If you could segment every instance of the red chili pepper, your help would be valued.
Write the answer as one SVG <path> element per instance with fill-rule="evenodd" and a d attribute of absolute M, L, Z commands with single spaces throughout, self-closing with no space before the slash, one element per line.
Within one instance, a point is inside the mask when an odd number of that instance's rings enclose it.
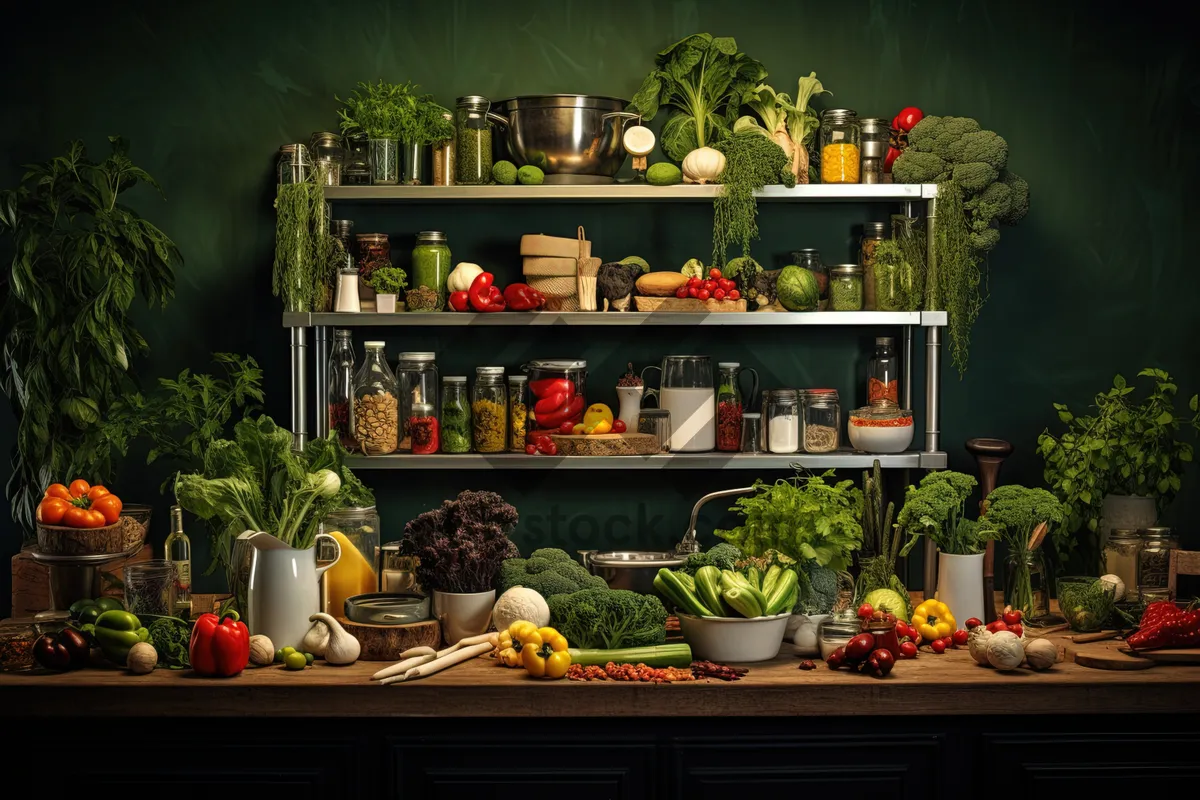
<path fill-rule="evenodd" d="M 469 300 L 467 291 L 456 291 L 449 294 L 449 304 L 453 311 L 458 312 L 466 312 L 470 310 Z"/>
<path fill-rule="evenodd" d="M 890 147 L 885 157 L 884 170 L 887 173 L 892 172 L 892 168 L 895 161 L 903 151 L 895 147 Z"/>
<path fill-rule="evenodd" d="M 477 276 L 472 283 L 468 293 L 468 297 L 471 305 L 476 312 L 486 313 L 504 311 L 506 304 L 502 293 L 493 285 L 494 275 L 490 273 L 484 272 Z"/>
<path fill-rule="evenodd" d="M 540 307 L 545 300 L 541 293 L 524 283 L 513 283 L 504 289 L 503 296 L 509 308 L 514 311 L 531 311 Z"/>
<path fill-rule="evenodd" d="M 1171 608 L 1153 608 L 1161 603 L 1155 603 L 1149 606 L 1143 616 L 1143 624 L 1137 632 L 1129 636 L 1126 641 L 1130 648 L 1136 650 L 1144 650 L 1160 648 L 1176 648 L 1195 647 L 1200 645 L 1200 610 L 1183 611 L 1170 603 Z M 1149 625 L 1144 624 L 1148 618 L 1154 622 Z"/>
<path fill-rule="evenodd" d="M 211 613 L 202 614 L 195 623 L 189 645 L 189 657 L 194 670 L 202 676 L 221 677 L 235 676 L 244 670 L 249 660 L 249 634 L 246 626 L 235 611 L 229 611 L 221 617 Z"/>

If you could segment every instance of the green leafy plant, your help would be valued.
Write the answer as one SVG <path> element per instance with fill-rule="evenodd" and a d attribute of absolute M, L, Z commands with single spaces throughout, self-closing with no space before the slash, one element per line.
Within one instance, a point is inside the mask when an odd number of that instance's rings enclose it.
<path fill-rule="evenodd" d="M 863 544 L 860 563 L 860 572 L 855 584 L 855 598 L 857 602 L 874 590 L 882 588 L 895 590 L 903 597 L 907 597 L 907 589 L 896 573 L 895 566 L 899 554 L 902 537 L 900 530 L 892 523 L 895 507 L 893 502 L 884 503 L 882 471 L 879 460 L 874 460 L 872 472 L 863 472 Z"/>
<path fill-rule="evenodd" d="M 367 282 L 379 294 L 400 294 L 407 286 L 407 274 L 402 268 L 391 266 L 373 269 Z"/>
<path fill-rule="evenodd" d="M 797 99 L 794 103 L 787 93 L 778 93 L 769 85 L 759 84 L 741 98 L 741 104 L 750 107 L 761 120 L 761 124 L 751 116 L 738 117 L 733 126 L 733 132 L 754 131 L 767 136 L 781 148 L 789 160 L 795 184 L 806 184 L 817 177 L 809 162 L 807 146 L 812 142 L 815 132 L 819 129 L 820 121 L 815 111 L 807 105 L 813 96 L 830 93 L 823 88 L 814 71 L 807 77 L 801 77 L 798 82 Z"/>
<path fill-rule="evenodd" d="M 628 110 L 642 114 L 646 121 L 652 120 L 662 106 L 670 106 L 671 110 L 660 134 L 661 148 L 669 158 L 679 162 L 694 149 L 715 144 L 725 138 L 739 113 L 741 99 L 768 75 L 762 64 L 737 51 L 736 41 L 730 37 L 714 37 L 704 32 L 689 36 L 657 53 L 655 69 L 644 79 Z"/>
<path fill-rule="evenodd" d="M 901 551 L 901 555 L 907 555 L 922 535 L 930 536 L 941 552 L 956 555 L 972 555 L 982 551 L 986 538 L 981 536 L 977 522 L 966 518 L 966 502 L 978 483 L 972 475 L 950 471 L 938 471 L 926 475 L 920 482 L 918 487 L 909 486 L 906 491 L 905 503 L 897 518 L 897 525 L 906 532 L 909 538 Z"/>
<path fill-rule="evenodd" d="M 17 418 L 16 443 L 7 490 L 15 521 L 27 536 L 34 530 L 34 513 L 44 488 L 51 483 L 80 477 L 94 483 L 112 480 L 114 465 L 101 423 L 113 404 L 135 387 L 130 372 L 132 359 L 149 351 L 130 314 L 139 294 L 149 306 L 164 307 L 174 295 L 174 270 L 183 262 L 175 245 L 165 233 L 120 202 L 121 195 L 143 182 L 162 192 L 151 176 L 132 162 L 124 139 L 109 136 L 111 152 L 102 162 L 91 161 L 82 142 L 72 142 L 66 153 L 43 164 L 29 165 L 19 187 L 0 193 L 0 231 L 11 237 L 14 252 L 0 323 L 4 338 L 4 391 Z"/>
<path fill-rule="evenodd" d="M 387 83 L 380 79 L 374 84 L 360 82 L 345 101 L 334 97 L 345 106 L 339 112 L 342 132 L 347 135 L 363 134 L 372 139 L 396 139 L 410 144 L 427 145 L 450 138 L 453 134 L 453 124 L 443 116 L 449 111 L 436 103 L 431 94 L 417 94 L 419 86 L 408 82 L 401 84 Z"/>
<path fill-rule="evenodd" d="M 337 238 L 330 234 L 328 215 L 322 186 L 313 175 L 299 183 L 278 185 L 276 203 L 276 242 L 272 280 L 273 293 L 283 298 L 286 311 L 303 312 L 326 310 L 330 307 L 333 289 L 339 267 L 345 262 L 345 252 Z"/>
<path fill-rule="evenodd" d="M 770 139 L 756 134 L 743 132 L 731 135 L 714 147 L 725 155 L 726 163 L 718 178 L 721 188 L 714 201 L 713 245 L 712 264 L 719 268 L 725 265 L 728 247 L 740 244 L 742 257 L 749 257 L 751 242 L 758 237 L 756 192 L 768 184 L 782 183 L 788 186 L 795 186 L 795 179 L 790 170 L 788 156 Z"/>
<path fill-rule="evenodd" d="M 837 571 L 845 570 L 851 563 L 851 552 L 860 548 L 863 540 L 862 517 L 862 492 L 848 480 L 835 483 L 825 481 L 836 474 L 831 470 L 820 476 L 798 476 L 769 484 L 756 480 L 754 496 L 739 498 L 730 510 L 738 512 L 743 518 L 739 526 L 731 530 L 716 530 L 716 535 L 732 543 L 750 557 L 762 556 L 772 549 L 801 562 L 813 561 Z"/>
<path fill-rule="evenodd" d="M 1115 375 L 1112 388 L 1095 396 L 1093 413 L 1077 416 L 1064 404 L 1053 405 L 1066 430 L 1057 437 L 1047 429 L 1039 436 L 1037 451 L 1045 461 L 1044 479 L 1066 510 L 1065 523 L 1052 531 L 1052 538 L 1061 567 L 1082 542 L 1088 565 L 1099 564 L 1098 534 L 1104 498 L 1109 494 L 1154 497 L 1161 512 L 1180 490 L 1183 465 L 1193 459 L 1193 445 L 1179 439 L 1182 426 L 1196 427 L 1197 419 L 1179 415 L 1176 409 L 1177 385 L 1166 371 L 1146 367 L 1137 376 L 1148 379 L 1151 388 L 1139 399 L 1134 396 L 1135 388 L 1121 375 Z M 1192 396 L 1189 407 L 1194 414 L 1197 410 L 1198 397 Z"/>
<path fill-rule="evenodd" d="M 1011 568 L 1006 571 L 1013 585 L 1005 585 L 1006 601 L 1029 617 L 1035 616 L 1031 569 L 1034 558 L 1040 558 L 1037 546 L 1042 540 L 1043 532 L 1035 538 L 1035 532 L 1044 522 L 1050 529 L 1061 524 L 1064 518 L 1063 508 L 1054 495 L 1047 490 L 1011 484 L 998 487 L 989 494 L 985 501 L 985 511 L 979 522 L 979 534 L 985 538 L 1002 540 L 1007 549 Z"/>

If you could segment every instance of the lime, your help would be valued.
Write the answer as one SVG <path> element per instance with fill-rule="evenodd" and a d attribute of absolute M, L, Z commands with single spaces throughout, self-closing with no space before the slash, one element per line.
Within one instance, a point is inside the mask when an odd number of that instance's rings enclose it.
<path fill-rule="evenodd" d="M 314 661 L 314 657 L 312 653 L 303 653 L 307 665 L 311 665 Z"/>
<path fill-rule="evenodd" d="M 285 658 L 289 655 L 296 652 L 296 648 L 289 646 L 282 648 L 282 653 Z"/>
<path fill-rule="evenodd" d="M 285 656 L 285 665 L 288 670 L 303 670 L 307 665 L 307 661 L 304 654 L 294 651 Z"/>

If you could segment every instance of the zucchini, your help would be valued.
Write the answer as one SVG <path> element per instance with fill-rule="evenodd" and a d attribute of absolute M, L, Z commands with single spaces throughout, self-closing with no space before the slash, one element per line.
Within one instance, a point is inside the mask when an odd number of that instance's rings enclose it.
<path fill-rule="evenodd" d="M 698 597 L 708 610 L 715 616 L 732 616 L 724 611 L 729 606 L 722 600 L 720 582 L 722 577 L 719 568 L 712 566 L 705 566 L 696 571 L 695 582 Z"/>
<path fill-rule="evenodd" d="M 688 590 L 680 579 L 678 575 L 666 568 L 661 568 L 654 582 L 656 588 L 663 592 L 684 612 L 698 616 L 714 616 L 692 591 Z"/>
<path fill-rule="evenodd" d="M 788 569 L 783 572 L 775 583 L 770 593 L 766 596 L 765 613 L 770 616 L 781 613 L 786 610 L 790 611 L 795 604 L 795 597 L 798 592 L 798 575 L 794 569 Z"/>
<path fill-rule="evenodd" d="M 765 596 L 770 597 L 774 586 L 782 574 L 782 568 L 778 565 L 772 565 L 765 573 L 761 587 L 761 590 Z"/>
<path fill-rule="evenodd" d="M 572 663 L 584 666 L 604 666 L 610 662 L 618 664 L 644 664 L 649 667 L 657 668 L 674 667 L 682 668 L 691 665 L 692 655 L 689 645 L 685 643 L 672 643 L 662 645 L 610 650 L 568 648 Z"/>
<path fill-rule="evenodd" d="M 743 617 L 752 618 L 763 616 L 763 610 L 754 596 L 753 592 L 757 591 L 747 587 L 733 586 L 724 591 L 723 596 L 726 602 Z"/>

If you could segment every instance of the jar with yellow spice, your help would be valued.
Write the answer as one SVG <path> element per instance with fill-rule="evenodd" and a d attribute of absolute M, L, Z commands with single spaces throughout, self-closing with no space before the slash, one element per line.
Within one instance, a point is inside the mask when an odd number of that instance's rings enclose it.
<path fill-rule="evenodd" d="M 481 366 L 476 369 L 476 379 L 473 392 L 472 407 L 473 438 L 475 451 L 479 453 L 497 453 L 507 450 L 507 401 L 503 367 L 495 366 Z"/>
<path fill-rule="evenodd" d="M 820 168 L 821 182 L 828 184 L 856 184 L 860 182 L 860 146 L 861 132 L 856 112 L 848 109 L 829 109 L 822 113 L 820 133 Z"/>

